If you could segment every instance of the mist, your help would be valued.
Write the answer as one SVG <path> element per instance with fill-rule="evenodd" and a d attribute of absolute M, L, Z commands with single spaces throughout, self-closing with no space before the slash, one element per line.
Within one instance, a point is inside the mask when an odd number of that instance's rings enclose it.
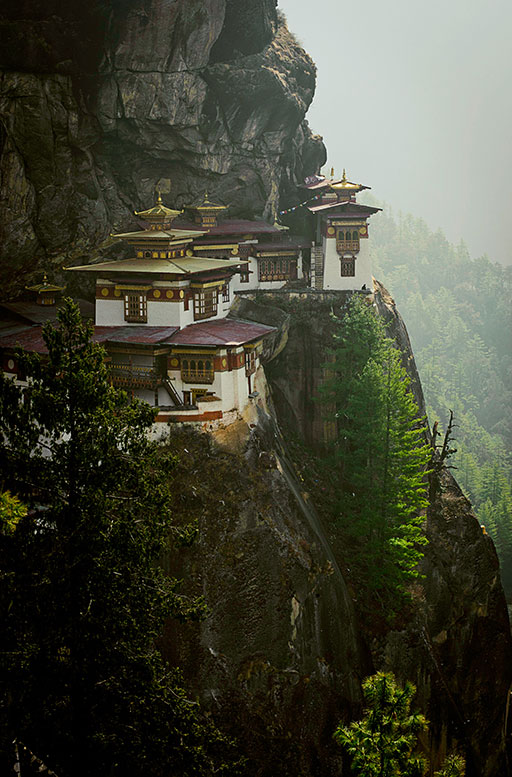
<path fill-rule="evenodd" d="M 512 265 L 508 223 L 512 192 L 512 157 L 510 149 L 512 102 L 510 54 L 510 31 L 512 27 L 512 3 L 508 0 L 491 0 L 486 4 L 472 0 L 432 0 L 428 3 L 411 0 L 367 0 L 363 4 L 336 0 L 279 0 L 279 7 L 287 16 L 289 27 L 318 65 L 316 96 L 307 117 L 313 131 L 322 135 L 328 150 L 328 168 L 334 166 L 336 175 L 346 167 L 348 178 L 371 186 L 374 195 L 394 208 L 424 218 L 432 229 L 441 228 L 452 243 L 464 240 L 472 256 L 487 254 L 490 260 Z"/>

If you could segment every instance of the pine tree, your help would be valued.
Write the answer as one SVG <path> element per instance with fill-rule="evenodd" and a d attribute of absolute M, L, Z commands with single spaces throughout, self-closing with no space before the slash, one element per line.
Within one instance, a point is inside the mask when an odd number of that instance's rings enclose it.
<path fill-rule="evenodd" d="M 363 694 L 366 705 L 363 718 L 346 726 L 339 725 L 333 735 L 336 742 L 342 746 L 351 760 L 351 773 L 364 777 L 424 777 L 429 772 L 425 757 L 416 752 L 419 734 L 428 729 L 428 722 L 424 716 L 417 712 L 411 712 L 411 703 L 416 691 L 415 685 L 408 682 L 401 689 L 392 673 L 379 672 L 363 681 Z M 434 777 L 465 777 L 465 760 L 456 754 L 451 754 L 445 760 L 442 769 L 434 773 Z"/>
<path fill-rule="evenodd" d="M 1 713 L 1 746 L 6 772 L 13 739 L 22 741 L 61 777 L 100 774 L 131 776 L 206 774 L 223 763 L 214 753 L 221 739 L 200 716 L 198 705 L 188 700 L 178 673 L 165 664 L 156 645 L 166 617 L 200 617 L 202 601 L 188 600 L 178 589 L 178 582 L 165 575 L 158 561 L 169 544 L 172 527 L 171 494 L 175 458 L 148 441 L 147 432 L 153 420 L 153 410 L 144 403 L 132 402 L 109 384 L 103 351 L 91 341 L 91 328 L 82 323 L 77 308 L 68 300 L 59 313 L 57 326 L 43 329 L 49 357 L 19 354 L 29 381 L 25 389 L 4 378 L 0 382 L 0 465 L 8 488 L 21 497 L 29 510 L 12 531 L 0 532 L 0 563 L 1 575 L 0 697 L 5 701 Z"/>
<path fill-rule="evenodd" d="M 385 334 L 384 327 L 371 308 L 360 297 L 354 297 L 345 315 L 338 323 L 339 329 L 328 376 L 323 389 L 323 396 L 337 420 L 337 436 L 330 453 L 330 465 L 337 478 L 338 500 L 338 524 L 344 532 L 356 539 L 359 576 L 379 595 L 390 594 L 387 607 L 399 606 L 398 593 L 404 594 L 408 583 L 417 576 L 417 564 L 422 556 L 420 546 L 426 542 L 422 529 L 422 511 L 427 506 L 425 478 L 430 450 L 424 439 L 419 413 L 410 390 L 410 381 L 402 364 L 400 354 Z"/>

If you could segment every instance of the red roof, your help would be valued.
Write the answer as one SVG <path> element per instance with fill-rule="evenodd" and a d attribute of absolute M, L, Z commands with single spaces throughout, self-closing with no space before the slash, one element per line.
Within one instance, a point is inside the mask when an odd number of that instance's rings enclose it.
<path fill-rule="evenodd" d="M 100 343 L 104 343 L 108 342 L 126 344 L 145 344 L 150 345 L 159 343 L 171 337 L 178 329 L 178 327 L 129 326 L 110 327 L 106 326 L 95 326 L 94 329 L 93 341 Z"/>
<path fill-rule="evenodd" d="M 261 252 L 295 251 L 297 252 L 304 247 L 311 248 L 311 241 L 306 241 L 302 239 L 295 242 L 280 243 L 276 242 L 268 243 L 259 243 L 254 245 L 253 249 L 256 253 Z"/>
<path fill-rule="evenodd" d="M 93 340 L 98 343 L 142 344 L 151 345 L 166 341 L 179 329 L 175 327 L 118 326 L 120 327 L 94 326 Z M 48 352 L 42 336 L 42 326 L 33 326 L 22 331 L 9 333 L 0 337 L 0 348 L 11 349 L 19 347 L 26 351 L 44 354 Z"/>
<path fill-rule="evenodd" d="M 167 341 L 172 345 L 195 346 L 208 346 L 212 347 L 227 346 L 238 346 L 259 339 L 273 332 L 275 328 L 252 322 L 226 318 L 192 324 L 182 329 Z"/>
<path fill-rule="evenodd" d="M 219 222 L 217 226 L 209 228 L 208 235 L 203 239 L 199 238 L 194 242 L 211 242 L 207 239 L 212 236 L 256 234 L 267 233 L 279 233 L 280 231 L 274 226 L 264 221 L 238 220 L 225 220 Z M 180 229 L 194 229 L 203 231 L 207 228 L 202 228 L 196 224 L 181 221 L 175 225 Z"/>
<path fill-rule="evenodd" d="M 12 349 L 19 347 L 27 351 L 41 353 L 47 353 L 47 349 L 42 336 L 42 326 L 33 326 L 21 331 L 11 333 L 0 337 L 0 349 Z"/>

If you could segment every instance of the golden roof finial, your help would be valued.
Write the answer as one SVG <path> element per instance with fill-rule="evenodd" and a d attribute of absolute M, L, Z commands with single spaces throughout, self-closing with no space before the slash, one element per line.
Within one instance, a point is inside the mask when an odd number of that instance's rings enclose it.
<path fill-rule="evenodd" d="M 347 181 L 346 175 L 346 171 L 344 167 L 343 169 L 343 172 L 342 181 L 345 182 Z"/>
<path fill-rule="evenodd" d="M 335 177 L 334 176 L 334 167 L 331 167 L 331 178 Z"/>

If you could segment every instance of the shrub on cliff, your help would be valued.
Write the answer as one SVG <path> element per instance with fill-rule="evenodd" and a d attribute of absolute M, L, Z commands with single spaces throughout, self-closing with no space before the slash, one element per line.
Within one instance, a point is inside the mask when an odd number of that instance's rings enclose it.
<path fill-rule="evenodd" d="M 417 753 L 418 735 L 428 729 L 428 722 L 423 715 L 410 709 L 416 689 L 412 683 L 407 682 L 403 688 L 399 686 L 391 673 L 379 672 L 363 681 L 363 693 L 366 704 L 364 717 L 359 721 L 352 722 L 349 726 L 339 725 L 333 734 L 334 738 L 344 749 L 350 759 L 352 774 L 364 777 L 421 777 L 432 772 L 427 767 L 425 756 Z M 446 758 L 442 770 L 434 772 L 434 777 L 464 777 L 465 771 L 464 759 L 457 755 L 453 754 Z"/>
<path fill-rule="evenodd" d="M 30 383 L 25 391 L 6 378 L 0 379 L 0 464 L 7 487 L 20 496 L 29 509 L 14 522 L 7 516 L 8 531 L 0 531 L 0 615 L 2 622 L 0 645 L 1 749 L 5 774 L 13 766 L 12 741 L 18 739 L 62 777 L 85 775 L 201 775 L 224 769 L 222 738 L 201 714 L 197 703 L 188 699 L 178 672 L 164 663 L 156 644 L 167 616 L 183 619 L 200 617 L 203 607 L 201 600 L 190 600 L 180 592 L 178 581 L 165 575 L 159 563 L 172 531 L 170 496 L 175 457 L 151 444 L 146 437 L 154 414 L 147 404 L 132 402 L 109 385 L 102 349 L 91 342 L 91 328 L 81 322 L 78 310 L 69 300 L 60 312 L 58 327 L 45 327 L 48 359 L 31 354 L 20 357 Z"/>

